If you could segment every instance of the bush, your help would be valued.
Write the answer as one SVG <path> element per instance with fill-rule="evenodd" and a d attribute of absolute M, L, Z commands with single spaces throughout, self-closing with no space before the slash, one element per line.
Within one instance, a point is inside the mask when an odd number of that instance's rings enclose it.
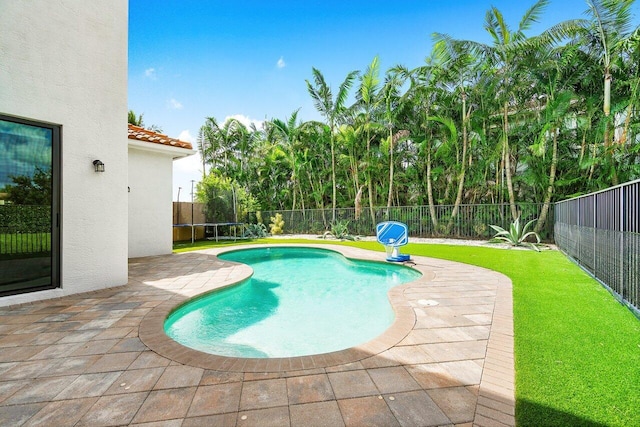
<path fill-rule="evenodd" d="M 269 226 L 270 227 L 270 231 L 272 235 L 282 234 L 283 232 L 285 223 L 281 214 L 280 213 L 276 213 L 274 217 L 270 217 L 271 222 Z"/>
<path fill-rule="evenodd" d="M 196 200 L 205 204 L 205 210 L 206 222 L 235 222 L 240 218 L 245 218 L 248 212 L 256 211 L 257 207 L 257 203 L 253 197 L 245 190 L 234 183 L 231 179 L 221 176 L 214 171 L 212 171 L 197 185 Z"/>
<path fill-rule="evenodd" d="M 0 205 L 0 223 L 5 232 L 12 233 L 18 232 L 23 233 L 28 233 L 51 232 L 51 206 L 11 205 Z"/>

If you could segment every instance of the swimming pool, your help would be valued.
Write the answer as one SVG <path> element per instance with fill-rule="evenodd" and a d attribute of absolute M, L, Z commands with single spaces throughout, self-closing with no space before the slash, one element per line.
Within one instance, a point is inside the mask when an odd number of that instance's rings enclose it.
<path fill-rule="evenodd" d="M 415 280 L 422 274 L 402 265 L 348 259 L 336 252 L 324 249 L 292 247 L 271 247 L 233 251 L 219 255 L 220 259 L 249 264 L 254 270 L 253 276 L 237 285 L 209 294 L 186 303 L 170 314 L 165 322 L 165 331 L 168 336 L 187 347 L 222 356 L 264 358 L 301 356 L 324 353 L 350 348 L 368 341 L 383 333 L 393 322 L 394 314 L 386 293 L 392 287 Z"/>

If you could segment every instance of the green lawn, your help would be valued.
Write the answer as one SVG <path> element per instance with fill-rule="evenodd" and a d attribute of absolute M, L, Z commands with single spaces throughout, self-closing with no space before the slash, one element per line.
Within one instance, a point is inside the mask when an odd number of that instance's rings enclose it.
<path fill-rule="evenodd" d="M 488 268 L 506 274 L 513 281 L 516 373 L 516 418 L 518 426 L 640 426 L 640 321 L 631 312 L 616 301 L 606 290 L 558 251 L 521 251 L 467 246 L 410 244 L 403 248 L 403 253 L 433 257 L 462 262 Z M 350 245 L 383 252 L 382 246 L 375 242 L 336 242 L 317 239 L 312 242 Z M 215 246 L 228 246 L 234 243 L 197 242 L 176 247 L 176 252 Z M 308 243 L 308 240 L 261 239 L 245 243 Z"/>
<path fill-rule="evenodd" d="M 11 258 L 22 258 L 49 252 L 51 247 L 51 233 L 24 233 L 4 234 L 0 233 L 0 257 Z"/>

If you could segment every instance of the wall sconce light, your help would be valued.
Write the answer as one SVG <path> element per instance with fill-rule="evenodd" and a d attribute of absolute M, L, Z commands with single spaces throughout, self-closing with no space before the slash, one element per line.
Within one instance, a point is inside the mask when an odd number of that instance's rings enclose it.
<path fill-rule="evenodd" d="M 105 166 L 103 162 L 99 160 L 95 160 L 94 159 L 93 164 L 95 168 L 95 172 L 104 172 L 105 170 Z"/>

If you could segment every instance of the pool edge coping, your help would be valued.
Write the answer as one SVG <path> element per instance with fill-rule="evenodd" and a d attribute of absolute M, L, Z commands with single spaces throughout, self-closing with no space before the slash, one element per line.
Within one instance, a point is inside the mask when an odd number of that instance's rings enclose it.
<path fill-rule="evenodd" d="M 138 333 L 141 341 L 154 352 L 173 361 L 191 366 L 221 371 L 252 373 L 277 372 L 288 372 L 302 370 L 327 368 L 359 361 L 383 352 L 397 345 L 410 333 L 416 322 L 415 312 L 403 296 L 404 290 L 422 281 L 430 282 L 435 275 L 414 266 L 423 276 L 413 281 L 393 287 L 386 293 L 395 315 L 394 322 L 382 334 L 367 342 L 357 346 L 332 352 L 305 356 L 274 358 L 240 358 L 223 356 L 207 353 L 184 346 L 170 338 L 164 333 L 164 322 L 168 315 L 181 305 L 194 298 L 198 298 L 207 293 L 240 283 L 250 277 L 253 270 L 247 265 L 219 259 L 217 255 L 222 253 L 240 249 L 275 247 L 310 247 L 334 251 L 349 259 L 355 259 L 367 261 L 379 261 L 371 255 L 380 254 L 380 262 L 384 263 L 384 254 L 369 250 L 345 246 L 321 244 L 257 244 L 208 249 L 192 252 L 215 256 L 220 262 L 235 266 L 245 271 L 243 276 L 235 277 L 231 280 L 224 280 L 211 287 L 190 295 L 176 295 L 154 308 L 141 320 Z"/>

